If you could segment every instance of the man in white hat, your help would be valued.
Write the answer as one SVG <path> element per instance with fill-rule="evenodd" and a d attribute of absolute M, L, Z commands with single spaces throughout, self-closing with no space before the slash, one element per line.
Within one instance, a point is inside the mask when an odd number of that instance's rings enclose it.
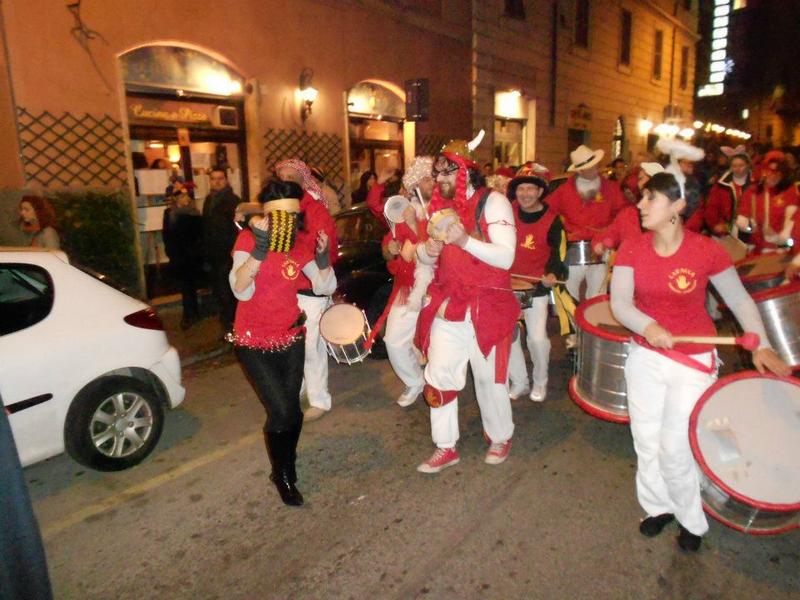
<path fill-rule="evenodd" d="M 549 196 L 548 204 L 563 220 L 568 242 L 567 263 L 569 270 L 567 289 L 574 298 L 579 299 L 581 283 L 586 280 L 586 299 L 599 295 L 602 291 L 607 273 L 607 264 L 597 257 L 592 258 L 591 243 L 593 235 L 609 226 L 617 212 L 626 205 L 625 199 L 616 183 L 600 177 L 598 167 L 604 156 L 604 152 L 581 145 L 570 154 L 571 164 L 567 170 L 576 174 Z M 585 258 L 581 259 L 581 250 Z"/>

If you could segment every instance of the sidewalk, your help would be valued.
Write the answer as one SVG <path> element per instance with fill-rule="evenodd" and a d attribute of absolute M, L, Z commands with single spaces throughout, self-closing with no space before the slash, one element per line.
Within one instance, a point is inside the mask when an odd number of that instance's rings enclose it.
<path fill-rule="evenodd" d="M 182 315 L 181 300 L 179 294 L 152 299 L 150 303 L 162 320 L 169 341 L 178 351 L 181 361 L 181 366 L 186 367 L 199 361 L 221 355 L 230 350 L 231 344 L 223 340 L 224 333 L 216 314 L 209 314 L 211 301 L 210 294 L 200 291 L 200 309 L 202 318 L 186 330 L 182 330 L 180 326 Z"/>

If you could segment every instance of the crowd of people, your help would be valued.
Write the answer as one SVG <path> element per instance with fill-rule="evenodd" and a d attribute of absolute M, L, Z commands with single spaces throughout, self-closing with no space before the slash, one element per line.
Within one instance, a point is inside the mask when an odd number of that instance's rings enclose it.
<path fill-rule="evenodd" d="M 385 325 L 384 341 L 392 368 L 405 387 L 396 404 L 406 408 L 422 396 L 429 407 L 433 453 L 416 467 L 421 473 L 437 473 L 460 462 L 458 402 L 471 367 L 486 446 L 485 463 L 498 466 L 509 457 L 514 431 L 512 401 L 524 394 L 537 403 L 546 400 L 551 343 L 547 325 L 552 302 L 568 349 L 574 345 L 576 304 L 610 290 L 610 306 L 617 320 L 630 330 L 633 339 L 625 370 L 631 429 L 638 459 L 637 496 L 645 515 L 639 526 L 642 535 L 655 536 L 675 519 L 679 525 L 678 545 L 689 552 L 697 550 L 708 527 L 701 505 L 700 488 L 688 440 L 689 414 L 701 395 L 716 379 L 718 362 L 713 344 L 677 341 L 680 336 L 713 336 L 717 329 L 706 305 L 709 281 L 744 330 L 760 336 L 751 358 L 756 369 L 786 377 L 791 370 L 772 349 L 753 299 L 741 284 L 728 247 L 718 241 L 729 236 L 752 253 L 797 252 L 790 240 L 798 237 L 797 188 L 784 153 L 768 151 L 757 162 L 744 147 L 722 148 L 727 168 L 706 177 L 702 150 L 679 140 L 660 141 L 661 161 L 642 157 L 631 171 L 617 158 L 601 174 L 604 152 L 581 145 L 570 153 L 569 178 L 552 191 L 549 170 L 533 161 L 514 169 L 489 172 L 472 159 L 477 140 L 449 142 L 437 155 L 415 157 L 406 172 L 366 173 L 356 194 L 388 228 L 381 247 L 394 283 L 387 307 L 377 326 Z M 327 385 L 327 356 L 318 325 L 337 283 L 331 264 L 336 256 L 335 228 L 316 181 L 305 163 L 294 159 L 280 162 L 234 243 L 228 281 L 238 301 L 231 339 L 245 371 L 266 411 L 265 441 L 272 464 L 272 478 L 285 504 L 301 504 L 295 468 L 297 442 L 303 422 L 323 416 L 332 407 Z M 786 279 L 797 278 L 800 254 L 795 254 L 786 270 Z M 303 418 L 299 401 L 303 379 L 310 403 Z M 530 371 L 521 345 L 524 339 L 533 366 Z"/>

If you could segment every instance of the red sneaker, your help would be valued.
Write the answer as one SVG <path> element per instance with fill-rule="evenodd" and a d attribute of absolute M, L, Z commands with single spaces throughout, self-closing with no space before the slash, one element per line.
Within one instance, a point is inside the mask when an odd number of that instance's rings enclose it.
<path fill-rule="evenodd" d="M 458 464 L 460 460 L 460 456 L 455 448 L 437 448 L 428 460 L 417 466 L 417 470 L 422 473 L 437 473 L 448 467 Z"/>
<path fill-rule="evenodd" d="M 492 443 L 489 448 L 486 455 L 485 460 L 486 464 L 497 465 L 502 463 L 507 459 L 512 443 L 510 439 L 505 442 L 499 443 Z"/>

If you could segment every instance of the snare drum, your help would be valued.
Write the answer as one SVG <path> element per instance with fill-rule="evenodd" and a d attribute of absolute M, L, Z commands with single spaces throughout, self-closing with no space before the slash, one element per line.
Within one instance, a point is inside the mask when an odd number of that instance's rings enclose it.
<path fill-rule="evenodd" d="M 613 317 L 610 307 L 609 295 L 594 297 L 579 304 L 575 314 L 578 330 L 576 374 L 570 379 L 568 388 L 570 396 L 581 408 L 591 415 L 607 421 L 619 423 L 628 423 L 627 392 L 625 377 L 625 364 L 627 359 L 632 334 Z"/>
<path fill-rule="evenodd" d="M 331 306 L 321 316 L 319 326 L 320 334 L 325 341 L 328 352 L 338 363 L 351 364 L 363 361 L 370 352 L 365 345 L 371 331 L 369 324 L 363 311 L 354 305 L 343 303 Z"/>
<path fill-rule="evenodd" d="M 532 307 L 534 285 L 532 282 L 511 276 L 511 287 L 515 296 L 516 296 L 523 310 Z"/>
<path fill-rule="evenodd" d="M 592 250 L 590 241 L 584 240 L 582 241 L 568 242 L 567 247 L 565 262 L 568 266 L 582 266 L 596 264 L 600 264 L 603 262 L 602 257 L 597 256 Z"/>
<path fill-rule="evenodd" d="M 460 219 L 456 211 L 451 208 L 444 208 L 431 215 L 428 223 L 427 230 L 429 237 L 437 241 L 446 241 L 446 231 L 451 224 L 459 223 Z"/>
<path fill-rule="evenodd" d="M 743 532 L 753 534 L 777 534 L 800 526 L 800 419 L 800 380 L 748 371 L 721 378 L 702 395 L 692 413 L 689 426 L 689 437 L 693 453 L 701 472 L 701 494 L 706 512 L 726 525 Z"/>
<path fill-rule="evenodd" d="M 758 309 L 765 327 L 770 344 L 780 357 L 795 370 L 800 368 L 800 280 L 786 285 L 782 285 L 752 293 L 752 297 Z"/>
<path fill-rule="evenodd" d="M 784 271 L 793 257 L 785 253 L 772 252 L 750 256 L 736 263 L 736 269 L 745 288 L 751 293 L 766 289 L 775 287 L 781 284 L 784 278 Z"/>

